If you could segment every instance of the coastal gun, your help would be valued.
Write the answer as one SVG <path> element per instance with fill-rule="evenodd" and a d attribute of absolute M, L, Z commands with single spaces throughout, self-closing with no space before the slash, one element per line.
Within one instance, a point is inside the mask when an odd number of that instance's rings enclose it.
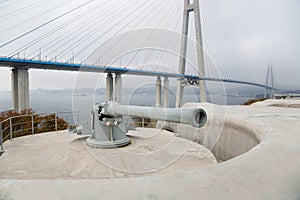
<path fill-rule="evenodd" d="M 125 116 L 137 117 L 144 118 L 149 118 L 155 120 L 159 120 L 163 121 L 179 123 L 188 124 L 198 128 L 204 126 L 207 120 L 207 114 L 203 109 L 199 108 L 195 108 L 191 109 L 187 108 L 163 108 L 155 107 L 133 106 L 121 105 L 115 102 L 105 102 L 101 104 L 96 104 L 92 113 L 92 134 L 87 140 L 88 145 L 95 147 L 106 148 L 110 148 L 124 146 L 130 143 L 130 139 L 125 135 L 128 131 L 128 120 Z M 97 120 L 100 123 L 96 123 Z"/>

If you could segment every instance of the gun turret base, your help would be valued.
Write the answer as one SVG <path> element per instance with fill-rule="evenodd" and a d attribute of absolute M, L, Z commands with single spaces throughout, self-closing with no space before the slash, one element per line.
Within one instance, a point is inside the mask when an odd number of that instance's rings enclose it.
<path fill-rule="evenodd" d="M 131 142 L 131 140 L 127 137 L 125 136 L 123 139 L 111 141 L 97 141 L 94 139 L 90 137 L 86 140 L 88 145 L 93 147 L 100 148 L 111 148 L 122 147 L 130 144 Z"/>

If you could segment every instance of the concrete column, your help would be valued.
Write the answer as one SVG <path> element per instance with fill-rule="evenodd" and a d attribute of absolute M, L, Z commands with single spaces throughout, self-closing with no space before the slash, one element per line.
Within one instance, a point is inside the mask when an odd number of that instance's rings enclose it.
<path fill-rule="evenodd" d="M 111 101 L 113 100 L 112 95 L 113 97 L 113 79 L 112 74 L 108 73 L 107 75 L 106 82 L 106 101 Z"/>
<path fill-rule="evenodd" d="M 189 18 L 189 11 L 188 7 L 190 4 L 190 0 L 184 0 L 184 6 L 183 21 L 182 28 L 181 45 L 179 63 L 179 74 L 185 74 L 186 60 L 188 36 Z M 183 98 L 183 93 L 184 87 L 181 83 L 181 80 L 178 81 L 176 100 L 175 107 L 177 108 L 181 106 Z"/>
<path fill-rule="evenodd" d="M 164 107 L 167 108 L 169 107 L 169 81 L 168 77 L 165 77 L 164 80 L 164 87 L 163 85 L 164 89 Z"/>
<path fill-rule="evenodd" d="M 28 69 L 25 69 L 15 68 L 12 70 L 11 79 L 12 95 L 13 109 L 18 112 L 22 111 L 22 110 L 30 108 L 29 107 L 29 80 Z"/>
<path fill-rule="evenodd" d="M 200 14 L 199 1 L 199 0 L 194 0 L 193 4 L 195 23 L 195 27 L 197 46 L 197 59 L 199 74 L 198 72 L 199 77 L 205 77 L 204 57 L 203 52 L 202 31 L 201 28 Z M 200 102 L 206 102 L 206 86 L 205 81 L 201 80 L 199 81 L 200 97 Z"/>
<path fill-rule="evenodd" d="M 115 89 L 114 100 L 119 103 L 121 103 L 122 87 L 122 81 L 121 74 L 116 74 L 115 77 Z"/>
<path fill-rule="evenodd" d="M 18 70 L 17 68 L 13 68 L 12 70 L 11 77 L 11 88 L 12 100 L 12 104 L 13 108 L 17 113 L 19 110 L 19 105 L 18 101 L 19 97 L 18 92 Z"/>
<path fill-rule="evenodd" d="M 157 77 L 156 82 L 156 107 L 160 107 L 161 105 L 161 78 L 159 77 Z"/>

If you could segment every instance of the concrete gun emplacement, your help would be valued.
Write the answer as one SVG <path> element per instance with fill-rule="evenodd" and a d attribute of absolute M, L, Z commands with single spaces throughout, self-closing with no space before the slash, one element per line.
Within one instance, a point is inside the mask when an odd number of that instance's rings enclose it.
<path fill-rule="evenodd" d="M 105 102 L 101 104 L 96 104 L 93 112 L 92 123 L 92 132 L 91 136 L 87 140 L 87 142 L 90 146 L 104 148 L 108 148 L 124 146 L 130 143 L 130 139 L 125 135 L 128 131 L 128 120 L 125 116 L 138 117 L 177 123 L 188 124 L 198 128 L 204 126 L 207 120 L 207 114 L 203 109 L 199 108 L 195 108 L 191 109 L 187 108 L 165 108 L 155 107 L 133 106 L 121 105 L 115 102 Z M 97 120 L 100 123 L 96 123 Z"/>

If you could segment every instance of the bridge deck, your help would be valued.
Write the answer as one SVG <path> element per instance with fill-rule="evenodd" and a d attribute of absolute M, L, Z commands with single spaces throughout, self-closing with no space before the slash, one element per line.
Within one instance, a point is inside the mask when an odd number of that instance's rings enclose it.
<path fill-rule="evenodd" d="M 215 78 L 205 77 L 201 77 L 194 75 L 184 75 L 176 73 L 163 72 L 146 70 L 141 70 L 129 68 L 125 68 L 105 66 L 93 65 L 77 64 L 58 62 L 43 61 L 37 60 L 19 59 L 0 57 L 0 66 L 9 67 L 29 68 L 36 69 L 58 70 L 71 71 L 93 72 L 98 73 L 115 73 L 131 75 L 146 76 L 151 76 L 158 77 L 156 76 L 164 77 L 184 79 L 200 80 L 220 82 L 229 83 L 235 83 L 249 85 L 266 88 L 272 89 L 272 87 L 257 83 L 229 79 Z"/>

